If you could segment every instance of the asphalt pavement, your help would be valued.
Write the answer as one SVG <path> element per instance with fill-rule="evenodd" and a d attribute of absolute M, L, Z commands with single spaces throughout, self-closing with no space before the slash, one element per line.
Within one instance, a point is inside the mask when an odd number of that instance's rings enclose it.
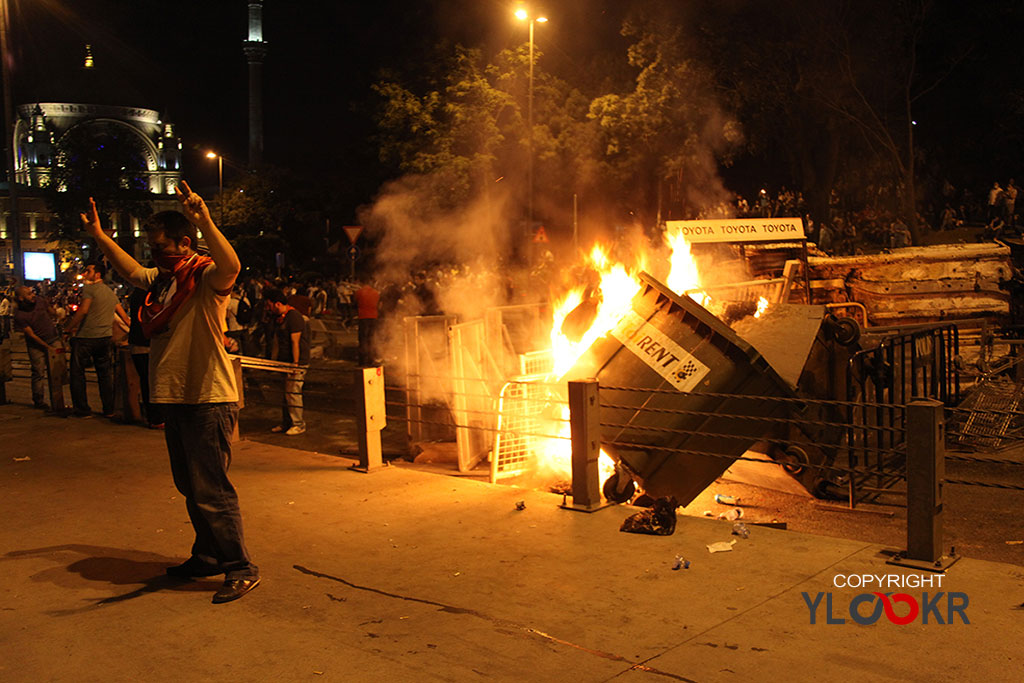
<path fill-rule="evenodd" d="M 0 486 L 5 524 L 0 531 L 0 675 L 3 681 L 325 680 L 708 681 L 741 680 L 1019 680 L 1023 657 L 1017 642 L 1024 613 L 1024 570 L 1018 565 L 964 558 L 929 587 L 850 586 L 856 576 L 920 574 L 885 564 L 887 545 L 751 526 L 749 539 L 731 535 L 731 522 L 681 515 L 671 537 L 621 533 L 618 526 L 636 509 L 613 507 L 590 514 L 562 510 L 558 495 L 419 471 L 399 464 L 368 475 L 351 471 L 351 459 L 246 439 L 235 448 L 231 474 L 239 491 L 249 547 L 263 574 L 262 586 L 235 603 L 212 605 L 217 579 L 185 582 L 165 578 L 163 569 L 187 555 L 192 533 L 181 498 L 171 484 L 161 433 L 96 418 L 79 420 L 50 417 L 23 404 L 0 405 Z M 708 545 L 725 542 L 731 550 L 711 554 Z M 919 612 L 908 625 L 895 624 L 915 610 Z"/>

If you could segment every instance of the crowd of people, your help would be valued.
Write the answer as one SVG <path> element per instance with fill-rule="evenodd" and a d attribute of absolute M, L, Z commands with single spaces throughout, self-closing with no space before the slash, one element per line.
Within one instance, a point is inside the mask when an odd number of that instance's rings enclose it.
<path fill-rule="evenodd" d="M 807 235 L 821 250 L 833 255 L 848 255 L 911 246 L 911 232 L 901 206 L 902 186 L 885 184 L 870 184 L 855 193 L 839 188 L 831 190 L 826 215 L 813 215 L 802 192 L 782 186 L 774 193 L 763 187 L 752 200 L 738 193 L 730 200 L 705 209 L 697 218 L 748 217 L 752 218 L 799 217 L 804 220 Z M 969 187 L 958 188 L 944 180 L 932 200 L 925 203 L 914 217 L 920 229 L 937 232 L 947 232 L 969 227 L 967 239 L 986 240 L 1020 234 L 1016 212 L 1017 186 L 1011 177 L 1005 184 L 996 181 L 986 192 L 972 192 Z"/>

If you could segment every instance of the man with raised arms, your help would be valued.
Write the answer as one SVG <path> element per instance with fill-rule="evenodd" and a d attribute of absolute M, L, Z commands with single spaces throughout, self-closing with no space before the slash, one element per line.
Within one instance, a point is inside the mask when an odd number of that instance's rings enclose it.
<path fill-rule="evenodd" d="M 117 271 L 134 286 L 147 289 L 146 299 L 138 314 L 144 332 L 150 339 L 150 400 L 162 406 L 165 420 L 165 436 L 175 486 L 183 496 L 196 535 L 190 558 L 181 564 L 167 568 L 167 574 L 181 579 L 225 574 L 225 582 L 212 598 L 215 604 L 238 599 L 260 584 L 259 571 L 246 550 L 237 495 L 227 475 L 231 457 L 231 436 L 238 414 L 235 376 L 222 339 L 229 294 L 242 266 L 233 248 L 213 222 L 205 202 L 183 182 L 176 192 L 183 210 L 157 212 L 143 224 L 156 268 L 144 268 L 103 231 L 93 199 L 88 213 L 81 216 L 84 226 Z M 210 255 L 197 252 L 197 229 L 202 230 Z"/>

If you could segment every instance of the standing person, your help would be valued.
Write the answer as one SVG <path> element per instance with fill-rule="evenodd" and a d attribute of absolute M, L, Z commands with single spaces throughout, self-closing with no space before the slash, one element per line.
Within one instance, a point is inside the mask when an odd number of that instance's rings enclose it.
<path fill-rule="evenodd" d="M 13 306 L 9 297 L 4 292 L 0 292 L 0 341 L 5 340 L 10 334 Z"/>
<path fill-rule="evenodd" d="M 1000 213 L 999 208 L 1004 199 L 1004 192 L 997 181 L 989 191 L 988 198 L 988 208 L 987 219 L 990 221 Z"/>
<path fill-rule="evenodd" d="M 121 275 L 133 285 L 149 289 L 140 315 L 143 331 L 150 339 L 150 399 L 164 410 L 165 436 L 175 485 L 183 497 L 196 535 L 190 558 L 181 564 L 167 568 L 167 574 L 181 579 L 226 574 L 224 583 L 212 598 L 218 604 L 241 598 L 260 583 L 260 573 L 246 549 L 237 495 L 227 473 L 231 458 L 231 436 L 238 414 L 236 377 L 222 342 L 228 295 L 242 267 L 233 248 L 213 222 L 206 203 L 183 182 L 176 190 L 183 212 L 165 211 L 152 215 L 144 224 L 156 268 L 144 268 L 103 232 L 94 202 L 82 219 L 86 229 Z M 203 231 L 211 256 L 197 253 L 197 228 Z"/>
<path fill-rule="evenodd" d="M 1018 190 L 1015 184 L 1015 180 L 1011 177 L 1005 189 L 1005 216 L 1004 220 L 1011 228 L 1015 228 L 1015 206 Z"/>
<path fill-rule="evenodd" d="M 79 307 L 65 329 L 71 338 L 71 359 L 70 376 L 73 413 L 76 417 L 91 417 L 92 413 L 88 401 L 85 373 L 85 365 L 88 360 L 92 360 L 99 385 L 103 416 L 109 418 L 114 417 L 114 389 L 112 369 L 112 346 L 113 323 L 115 314 L 127 325 L 128 317 L 113 291 L 102 281 L 107 269 L 100 263 L 94 263 L 86 266 L 83 272 L 83 280 L 86 284 L 81 289 Z"/>
<path fill-rule="evenodd" d="M 289 373 L 284 385 L 284 398 L 282 406 L 282 422 L 270 431 L 277 433 L 283 432 L 289 436 L 299 435 L 306 431 L 303 415 L 303 405 L 302 390 L 309 361 L 309 336 L 308 319 L 288 303 L 283 293 L 279 290 L 268 290 L 263 295 L 270 313 L 276 318 L 278 361 L 295 364 L 296 368 Z"/>
<path fill-rule="evenodd" d="M 372 346 L 373 336 L 378 319 L 380 294 L 368 281 L 352 295 L 357 310 L 358 326 L 358 362 L 361 367 L 370 367 L 376 364 Z"/>
<path fill-rule="evenodd" d="M 52 319 L 52 307 L 44 297 L 36 295 L 33 290 L 27 287 L 20 287 L 15 290 L 16 309 L 13 316 L 14 329 L 24 332 L 31 368 L 31 391 L 34 407 L 46 410 L 45 393 L 48 354 L 59 344 L 60 338 Z"/>
<path fill-rule="evenodd" d="M 312 299 L 306 293 L 307 290 L 305 284 L 300 284 L 299 288 L 292 287 L 292 292 L 287 299 L 287 304 L 297 310 L 302 316 L 309 317 L 312 312 Z"/>
<path fill-rule="evenodd" d="M 140 313 L 145 304 L 147 290 L 136 286 L 129 298 L 129 308 L 131 319 L 128 336 L 132 360 L 140 382 L 140 390 L 148 426 L 152 429 L 164 429 L 164 421 L 159 404 L 151 402 L 149 374 L 150 348 L 150 340 L 143 332 Z"/>

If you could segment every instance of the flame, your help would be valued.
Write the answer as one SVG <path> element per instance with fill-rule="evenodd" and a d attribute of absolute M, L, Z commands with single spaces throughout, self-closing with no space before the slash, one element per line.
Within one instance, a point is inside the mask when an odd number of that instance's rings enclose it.
<path fill-rule="evenodd" d="M 605 248 L 596 244 L 589 255 L 589 264 L 600 276 L 599 291 L 593 294 L 598 298 L 596 314 L 591 325 L 577 341 L 570 340 L 563 332 L 563 326 L 568 315 L 584 302 L 585 289 L 581 287 L 572 290 L 555 305 L 551 337 L 554 366 L 552 374 L 556 380 L 570 370 L 582 354 L 596 341 L 610 332 L 630 309 L 631 301 L 640 290 L 641 286 L 634 273 L 629 272 L 623 264 L 612 263 Z"/>
<path fill-rule="evenodd" d="M 763 296 L 761 296 L 758 301 L 756 310 L 754 314 L 754 318 L 759 318 L 765 311 L 768 307 L 769 303 L 768 299 Z"/>
<path fill-rule="evenodd" d="M 596 243 L 587 256 L 588 266 L 598 273 L 600 283 L 595 292 L 591 292 L 589 303 L 597 303 L 592 325 L 574 342 L 562 330 L 569 315 L 584 303 L 588 293 L 585 287 L 574 288 L 557 300 L 553 310 L 551 338 L 553 369 L 545 381 L 555 383 L 570 370 L 593 343 L 610 332 L 631 309 L 631 302 L 641 288 L 637 273 L 646 268 L 646 254 L 637 255 L 634 269 L 613 261 L 608 248 Z M 553 403 L 546 417 L 539 420 L 538 431 L 556 438 L 538 438 L 534 444 L 537 473 L 549 477 L 571 479 L 571 443 L 568 405 Z M 701 291 L 701 280 L 688 244 L 681 233 L 667 234 L 665 238 L 672 251 L 669 276 L 666 284 L 679 295 L 687 293 L 701 304 L 711 299 Z M 614 472 L 614 460 L 602 449 L 599 461 L 599 475 L 602 482 Z"/>
<path fill-rule="evenodd" d="M 675 232 L 666 232 L 664 237 L 666 244 L 671 248 L 670 267 L 670 272 L 665 284 L 675 293 L 681 295 L 688 295 L 693 299 L 705 307 L 711 300 L 709 295 L 702 291 L 702 283 L 696 262 L 691 253 L 690 245 L 680 230 Z"/>

